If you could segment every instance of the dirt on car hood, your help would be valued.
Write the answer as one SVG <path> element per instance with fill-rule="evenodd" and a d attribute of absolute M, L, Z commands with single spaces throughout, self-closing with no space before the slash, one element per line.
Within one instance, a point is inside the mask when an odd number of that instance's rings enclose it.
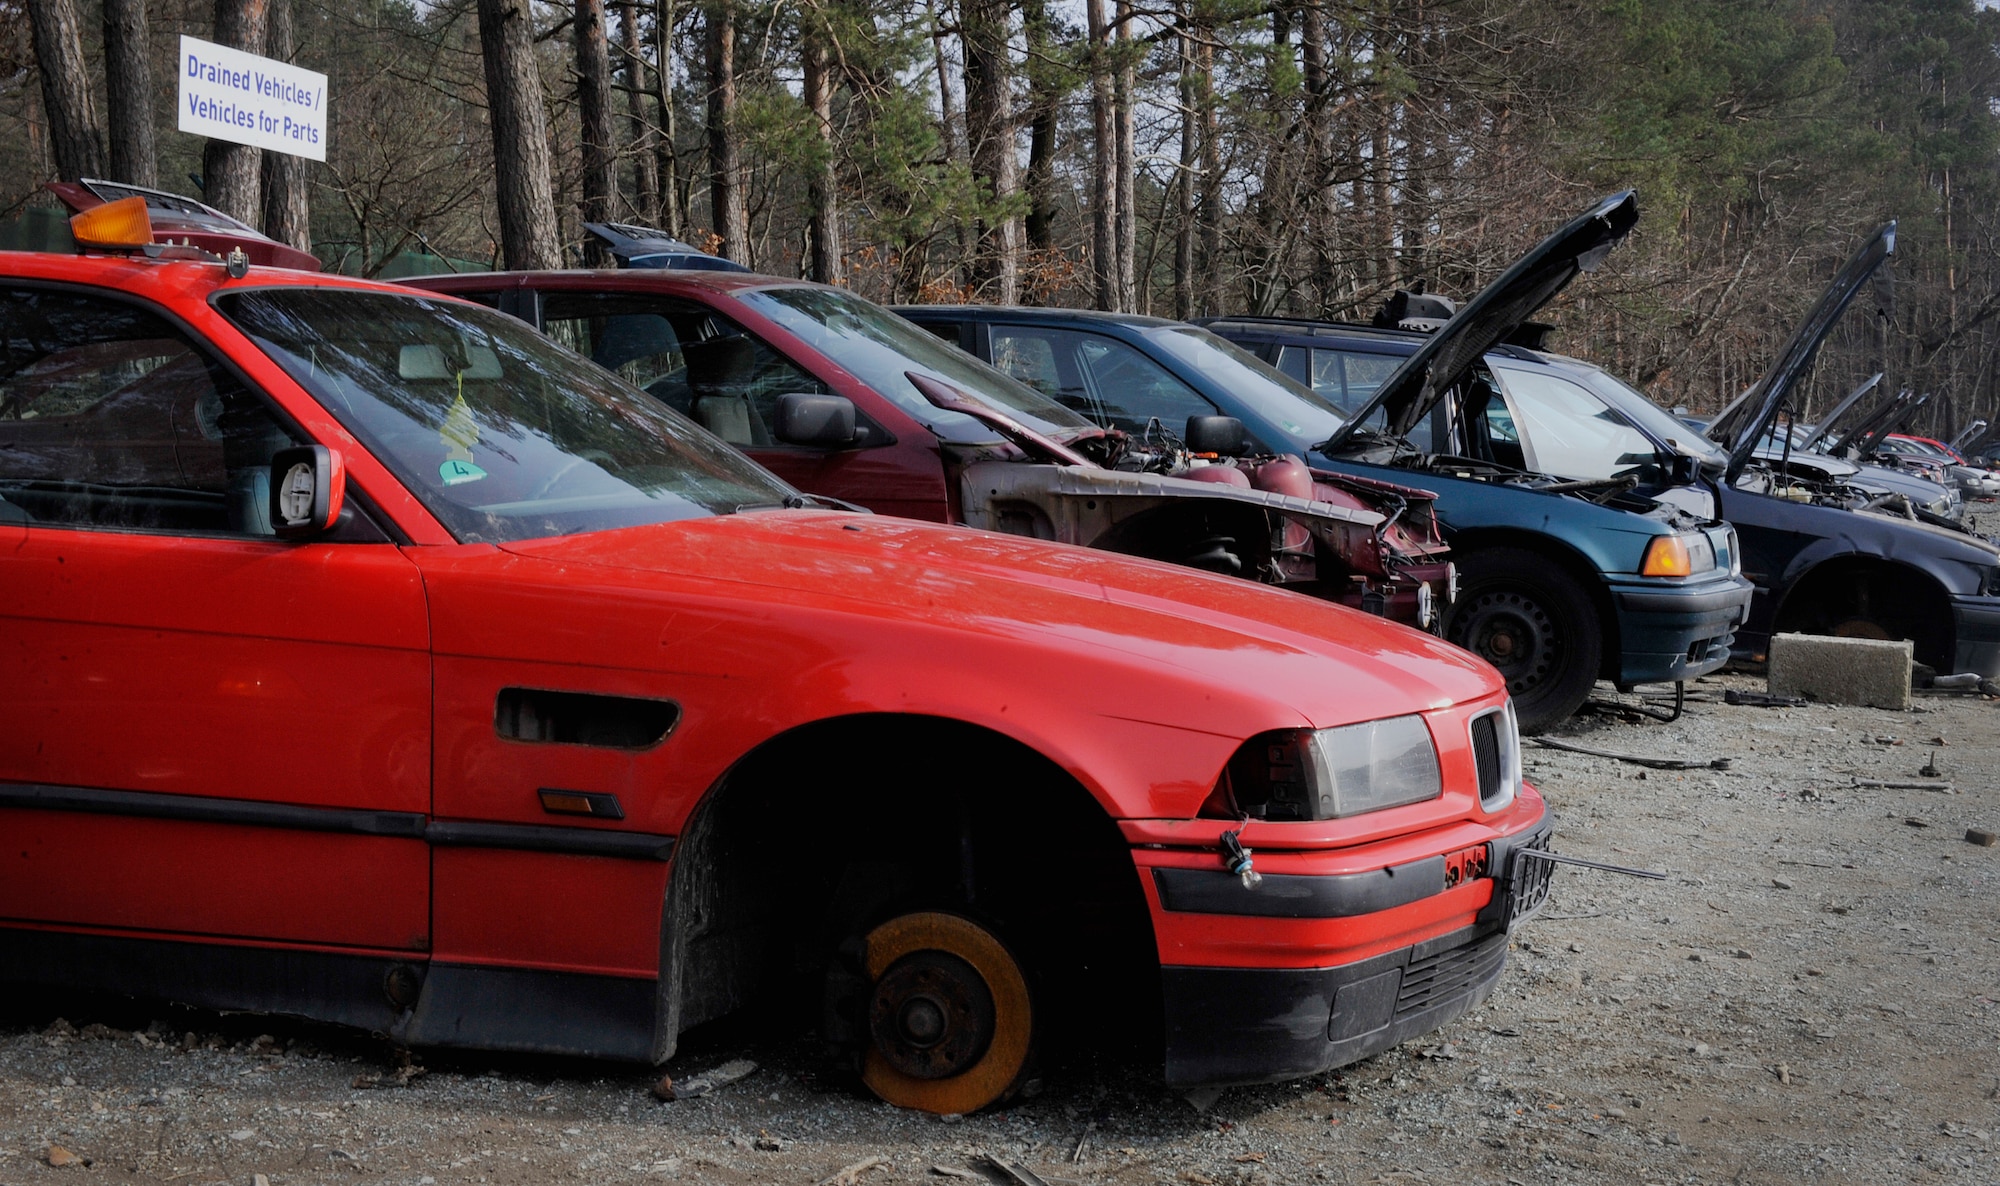
<path fill-rule="evenodd" d="M 1125 661 L 1280 700 L 1319 726 L 1427 709 L 1490 695 L 1501 687 L 1496 673 L 1473 657 L 1429 635 L 1323 601 L 1162 564 L 994 533 L 887 518 L 812 511 L 762 511 L 636 528 L 506 544 L 509 554 L 557 564 L 625 570 L 740 591 L 747 600 L 1049 643 L 1082 664 L 1099 652 L 1116 652 Z"/>

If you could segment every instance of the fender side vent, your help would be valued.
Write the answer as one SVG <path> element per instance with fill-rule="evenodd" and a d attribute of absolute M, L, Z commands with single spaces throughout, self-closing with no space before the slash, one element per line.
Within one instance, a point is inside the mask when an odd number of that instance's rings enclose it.
<path fill-rule="evenodd" d="M 659 744 L 672 730 L 681 716 L 680 706 L 672 701 L 512 687 L 501 689 L 496 699 L 495 726 L 498 736 L 523 742 L 573 744 L 624 749 L 644 749 Z"/>

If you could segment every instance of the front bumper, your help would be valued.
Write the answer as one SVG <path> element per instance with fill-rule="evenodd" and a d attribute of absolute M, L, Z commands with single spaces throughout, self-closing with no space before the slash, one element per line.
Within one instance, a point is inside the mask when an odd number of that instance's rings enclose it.
<path fill-rule="evenodd" d="M 1553 828 L 1546 807 L 1538 802 L 1527 825 L 1489 840 L 1489 869 L 1500 875 L 1417 898 L 1401 885 L 1389 887 L 1428 862 L 1405 864 L 1402 878 L 1352 874 L 1339 878 L 1289 878 L 1290 905 L 1236 920 L 1247 929 L 1276 916 L 1323 928 L 1337 916 L 1341 941 L 1360 944 L 1368 935 L 1406 933 L 1410 915 L 1437 917 L 1436 903 L 1455 896 L 1470 904 L 1438 933 L 1332 967 L 1163 966 L 1166 1083 L 1178 1088 L 1266 1083 L 1309 1076 L 1368 1057 L 1460 1017 L 1490 996 L 1505 966 L 1513 852 L 1524 847 L 1546 847 Z M 1205 902 L 1181 902 L 1213 912 L 1226 908 L 1226 891 Z M 1347 912 L 1396 902 L 1366 914 Z"/>
<path fill-rule="evenodd" d="M 1975 672 L 1987 679 L 2000 679 L 2000 596 L 1968 596 L 1954 595 L 1950 599 L 1954 624 L 1955 652 L 1955 673 Z"/>
<path fill-rule="evenodd" d="M 1620 646 L 1612 679 L 1620 686 L 1691 679 L 1719 669 L 1728 660 L 1734 632 L 1747 619 L 1755 586 L 1740 576 L 1719 575 L 1713 578 L 1682 583 L 1628 576 L 1606 577 Z"/>

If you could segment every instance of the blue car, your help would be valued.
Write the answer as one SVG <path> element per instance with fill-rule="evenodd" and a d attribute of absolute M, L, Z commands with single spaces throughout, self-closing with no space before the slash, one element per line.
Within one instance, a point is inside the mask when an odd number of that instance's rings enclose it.
<path fill-rule="evenodd" d="M 1685 680 L 1721 667 L 1753 594 L 1738 567 L 1736 539 L 1690 454 L 1657 447 L 1634 434 L 1625 468 L 1646 473 L 1582 480 L 1552 477 L 1531 467 L 1491 371 L 1516 352 L 1505 340 L 1523 332 L 1528 317 L 1628 233 L 1638 214 L 1630 192 L 1608 198 L 1545 241 L 1432 334 L 1240 320 L 1202 327 L 1132 315 L 985 306 L 910 306 L 897 311 L 1106 426 L 1137 434 L 1171 432 L 1194 416 L 1229 415 L 1241 420 L 1257 447 L 1304 456 L 1315 469 L 1430 489 L 1457 566 L 1459 587 L 1445 618 L 1446 637 L 1486 658 L 1507 677 L 1525 730 L 1544 730 L 1576 711 L 1599 678 L 1621 686 Z M 1322 365 L 1306 350 L 1289 358 L 1275 340 L 1337 344 Z M 1633 491 L 1642 477 L 1663 488 L 1651 498 Z"/>
<path fill-rule="evenodd" d="M 1862 384 L 1809 431 L 1781 436 L 1778 422 L 1826 337 L 1894 252 L 1894 222 L 1881 226 L 1861 244 L 1757 384 L 1711 421 L 1678 421 L 1634 388 L 1595 365 L 1504 342 L 1487 352 L 1486 369 L 1502 398 L 1488 405 L 1484 440 L 1459 450 L 1507 456 L 1511 462 L 1573 482 L 1629 483 L 1632 493 L 1681 502 L 1698 500 L 1705 513 L 1718 513 L 1737 531 L 1741 569 L 1756 589 L 1748 618 L 1734 637 L 1740 658 L 1762 661 L 1776 632 L 1911 640 L 1916 661 L 1938 672 L 2000 678 L 2000 550 L 1956 521 L 1950 493 L 1905 473 L 1852 464 L 1815 451 L 1823 439 L 1862 455 L 1915 404 L 1907 395 L 1893 397 L 1862 416 L 1879 375 Z M 1425 339 L 1405 334 L 1328 324 L 1240 320 L 1213 327 L 1337 398 L 1330 376 L 1367 372 L 1413 354 Z M 1367 394 L 1355 407 L 1378 430 L 1391 413 Z M 1447 307 L 1420 310 L 1431 323 L 1448 325 L 1454 316 Z M 1685 484 L 1673 470 L 1689 462 L 1700 472 L 1699 484 Z"/>

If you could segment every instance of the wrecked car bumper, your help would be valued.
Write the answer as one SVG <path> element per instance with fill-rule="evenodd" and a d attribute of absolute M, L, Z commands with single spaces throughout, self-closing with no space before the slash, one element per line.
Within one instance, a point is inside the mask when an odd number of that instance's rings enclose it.
<path fill-rule="evenodd" d="M 1407 852 L 1412 841 L 1426 842 L 1432 856 L 1326 876 L 1266 873 L 1263 885 L 1249 890 L 1227 871 L 1158 865 L 1143 870 L 1161 947 L 1166 1083 L 1175 1087 L 1242 1085 L 1304 1077 L 1363 1059 L 1459 1017 L 1490 996 L 1504 969 L 1514 898 L 1505 877 L 1517 848 L 1547 846 L 1552 827 L 1547 808 L 1530 788 L 1491 825 L 1461 824 L 1397 842 Z M 1446 862 L 1463 854 L 1470 832 L 1483 833 L 1485 868 L 1496 873 L 1447 886 Z"/>
<path fill-rule="evenodd" d="M 1955 673 L 1975 672 L 1988 679 L 2000 679 L 2000 596 L 1975 596 L 1955 595 L 1950 598 L 1954 623 L 1955 653 Z"/>
<path fill-rule="evenodd" d="M 1728 659 L 1734 632 L 1747 618 L 1755 587 L 1746 579 L 1726 576 L 1698 583 L 1674 584 L 1640 577 L 1610 577 L 1607 582 L 1620 642 L 1619 667 L 1612 679 L 1620 686 L 1691 679 L 1719 669 Z"/>

